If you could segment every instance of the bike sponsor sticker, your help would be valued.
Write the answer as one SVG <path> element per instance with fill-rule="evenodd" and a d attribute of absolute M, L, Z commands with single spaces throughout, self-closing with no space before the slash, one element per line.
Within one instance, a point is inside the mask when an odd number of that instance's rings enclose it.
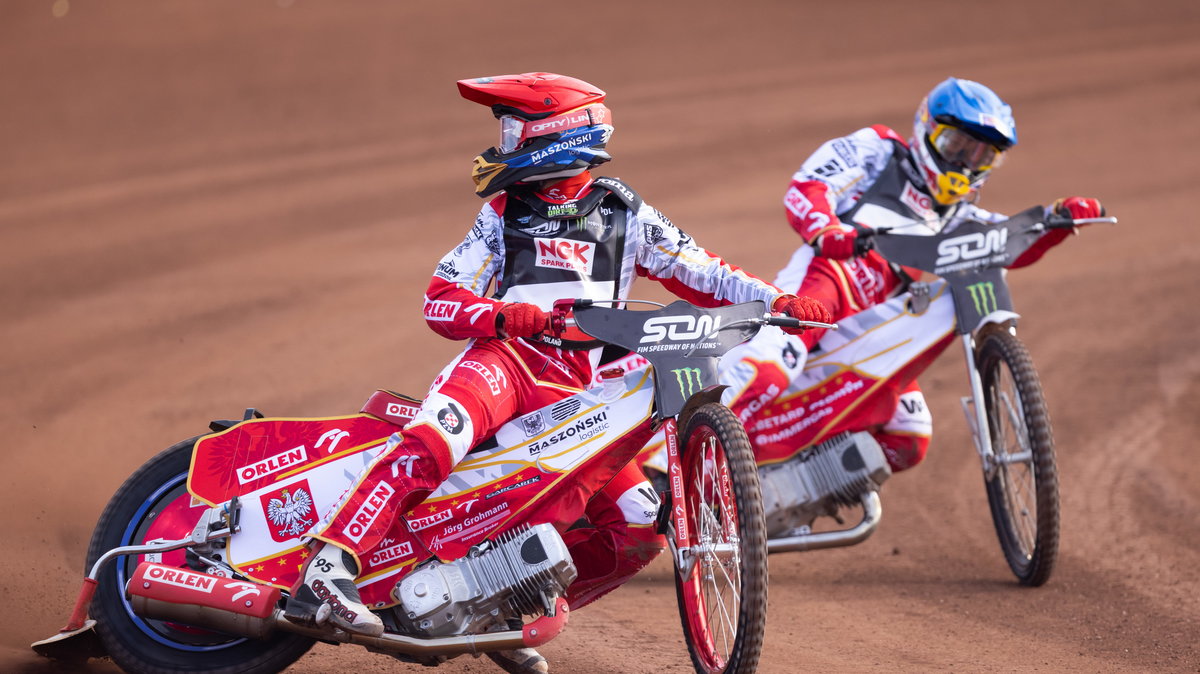
<path fill-rule="evenodd" d="M 268 529 L 273 540 L 277 542 L 285 542 L 299 537 L 312 528 L 316 521 L 314 504 L 311 489 L 306 478 L 259 496 L 260 502 L 269 525 Z"/>
<path fill-rule="evenodd" d="M 237 474 L 239 484 L 243 485 L 258 479 L 278 472 L 301 463 L 307 460 L 306 447 L 301 445 L 266 458 L 238 469 Z"/>
<path fill-rule="evenodd" d="M 355 514 L 350 524 L 345 527 L 343 531 L 344 535 L 353 542 L 358 543 L 374 523 L 385 506 L 396 493 L 394 488 L 388 482 L 380 481 L 375 486 Z"/>
<path fill-rule="evenodd" d="M 536 256 L 535 262 L 536 266 L 549 268 L 573 270 L 586 274 L 590 274 L 593 266 L 596 243 L 559 238 L 551 239 L 535 238 Z"/>
<path fill-rule="evenodd" d="M 590 439 L 606 431 L 610 425 L 607 419 L 608 411 L 606 410 L 581 419 L 550 435 L 528 445 L 527 448 L 530 456 L 538 456 L 544 451 L 563 441 L 570 441 L 582 442 Z"/>
<path fill-rule="evenodd" d="M 540 475 L 533 475 L 533 476 L 519 482 L 499 488 L 492 492 L 485 495 L 484 498 L 485 500 L 493 498 L 510 491 L 534 484 L 542 480 Z"/>
<path fill-rule="evenodd" d="M 678 384 L 681 396 L 687 398 L 703 389 L 702 374 L 700 368 L 678 368 L 670 371 L 674 376 L 677 384 Z"/>
<path fill-rule="evenodd" d="M 546 426 L 543 415 L 538 411 L 521 418 L 521 424 L 527 438 L 533 437 L 539 434 L 545 430 Z"/>
<path fill-rule="evenodd" d="M 211 593 L 216 586 L 219 578 L 212 576 L 159 566 L 151 566 L 146 571 L 145 578 L 161 582 L 178 587 L 207 593 Z"/>
<path fill-rule="evenodd" d="M 484 510 L 470 515 L 445 527 L 433 540 L 431 547 L 437 550 L 447 541 L 465 537 L 485 529 L 490 525 L 491 521 L 506 514 L 511 505 L 506 501 L 502 501 Z"/>
<path fill-rule="evenodd" d="M 553 421 L 560 422 L 565 420 L 576 414 L 582 406 L 582 402 L 577 398 L 572 397 L 559 402 L 553 405 L 550 410 L 550 416 Z"/>
<path fill-rule="evenodd" d="M 410 542 L 406 541 L 393 545 L 388 545 L 392 540 L 385 540 L 382 547 L 370 555 L 367 560 L 368 566 L 377 567 L 396 562 L 412 555 L 412 546 Z"/>
<path fill-rule="evenodd" d="M 395 417 L 400 419 L 409 420 L 416 416 L 420 408 L 416 406 L 398 403 L 387 403 L 385 410 L 386 415 Z"/>
<path fill-rule="evenodd" d="M 446 322 L 453 321 L 461 306 L 461 302 L 454 301 L 434 300 L 430 300 L 425 303 L 424 308 L 424 315 L 427 320 L 431 321 Z"/>
<path fill-rule="evenodd" d="M 835 413 L 834 403 L 863 389 L 865 385 L 863 380 L 855 379 L 845 382 L 836 389 L 819 399 L 807 405 L 798 405 L 780 414 L 759 420 L 746 430 L 756 433 L 755 442 L 759 444 L 768 444 L 782 441 L 792 437 Z"/>
<path fill-rule="evenodd" d="M 412 531 L 418 531 L 427 529 L 441 522 L 451 519 L 453 516 L 453 510 L 447 509 L 422 517 L 417 517 L 408 519 L 409 526 Z"/>

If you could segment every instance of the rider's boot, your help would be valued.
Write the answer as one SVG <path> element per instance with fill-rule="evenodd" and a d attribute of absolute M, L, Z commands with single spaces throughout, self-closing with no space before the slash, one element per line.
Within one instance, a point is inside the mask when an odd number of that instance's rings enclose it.
<path fill-rule="evenodd" d="M 327 619 L 346 632 L 371 636 L 381 636 L 384 631 L 383 621 L 362 603 L 355 581 L 358 571 L 356 562 L 349 552 L 330 544 L 316 543 L 295 595 L 301 601 L 316 604 L 324 603 L 332 607 Z"/>
<path fill-rule="evenodd" d="M 549 670 L 547 660 L 533 648 L 522 648 L 517 650 L 488 652 L 487 656 L 509 674 L 547 674 Z"/>
<path fill-rule="evenodd" d="M 548 674 L 549 668 L 546 659 L 533 648 L 521 648 L 513 650 L 489 652 L 485 654 L 505 671 L 511 674 Z M 522 620 L 510 619 L 508 623 L 508 630 L 521 630 L 523 626 Z"/>

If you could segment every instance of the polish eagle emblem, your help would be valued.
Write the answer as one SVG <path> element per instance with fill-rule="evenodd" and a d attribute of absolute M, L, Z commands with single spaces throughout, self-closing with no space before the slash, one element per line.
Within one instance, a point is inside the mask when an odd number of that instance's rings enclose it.
<path fill-rule="evenodd" d="M 277 497 L 273 497 L 266 503 L 266 513 L 270 521 L 277 529 L 277 534 L 281 536 L 292 537 L 300 536 L 312 527 L 314 520 L 309 516 L 313 511 L 313 502 L 311 496 L 302 488 L 296 488 L 295 491 L 282 490 Z"/>

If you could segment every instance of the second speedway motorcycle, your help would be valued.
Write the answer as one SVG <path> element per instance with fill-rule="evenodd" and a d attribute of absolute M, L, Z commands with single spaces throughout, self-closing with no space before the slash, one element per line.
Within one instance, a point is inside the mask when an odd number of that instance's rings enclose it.
<path fill-rule="evenodd" d="M 645 356 L 652 367 L 638 371 L 607 370 L 602 384 L 515 419 L 470 452 L 437 491 L 397 521 L 382 545 L 366 558 L 358 584 L 363 601 L 381 616 L 387 629 L 381 637 L 348 634 L 319 619 L 318 607 L 290 597 L 308 552 L 301 539 L 363 468 L 400 437 L 398 432 L 418 410 L 419 401 L 383 390 L 373 395 L 359 414 L 320 418 L 266 418 L 250 409 L 240 421 L 212 421 L 210 433 L 177 443 L 139 468 L 117 492 L 99 519 L 87 555 L 87 576 L 67 626 L 57 635 L 33 645 L 38 652 L 61 660 L 106 654 L 127 672 L 279 672 L 320 641 L 354 644 L 413 663 L 434 665 L 459 655 L 538 646 L 560 634 L 569 616 L 564 594 L 577 572 L 561 534 L 582 516 L 588 500 L 634 457 L 657 430 L 666 433 L 670 479 L 658 519 L 672 556 L 681 619 L 694 667 L 705 674 L 755 671 L 765 630 L 767 574 L 766 534 L 753 455 L 742 425 L 720 401 L 715 365 L 719 356 L 755 334 L 764 325 L 800 326 L 795 319 L 767 315 L 761 301 L 705 310 L 680 301 L 653 311 L 633 311 L 568 300 L 556 305 L 553 322 L 560 329 L 573 322 L 588 335 Z"/>
<path fill-rule="evenodd" d="M 1006 561 L 1020 583 L 1036 587 L 1048 581 L 1055 565 L 1059 533 L 1058 476 L 1050 418 L 1034 363 L 1016 332 L 1017 320 L 1005 275 L 1007 267 L 1048 229 L 1097 222 L 1116 222 L 1112 217 L 1080 220 L 1050 216 L 1038 205 L 997 224 L 966 221 L 951 231 L 911 233 L 917 226 L 883 227 L 868 232 L 877 251 L 887 260 L 939 276 L 936 282 L 911 284 L 910 291 L 839 322 L 840 330 L 826 334 L 786 391 L 763 402 L 752 400 L 742 414 L 759 466 L 771 553 L 854 545 L 872 534 L 882 514 L 878 489 L 892 473 L 881 449 L 869 431 L 888 422 L 904 388 L 956 340 L 965 355 L 967 391 L 961 402 L 980 461 L 993 521 Z M 845 527 L 839 511 L 859 505 L 863 516 L 857 525 Z M 833 517 L 842 528 L 816 532 L 813 523 L 821 516 Z"/>

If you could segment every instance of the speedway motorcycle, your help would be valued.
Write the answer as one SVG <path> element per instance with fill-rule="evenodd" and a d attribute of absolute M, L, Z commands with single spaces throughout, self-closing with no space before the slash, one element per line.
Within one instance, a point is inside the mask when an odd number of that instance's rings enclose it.
<path fill-rule="evenodd" d="M 888 261 L 927 272 L 940 280 L 912 283 L 908 292 L 839 322 L 840 330 L 825 335 L 785 391 L 767 401 L 752 400 L 742 417 L 757 455 L 771 553 L 848 546 L 864 541 L 875 529 L 882 515 L 878 490 L 892 472 L 878 443 L 868 431 L 888 422 L 902 391 L 955 340 L 965 353 L 968 393 L 961 401 L 980 461 L 993 522 L 1005 559 L 1021 585 L 1038 586 L 1049 580 L 1055 564 L 1059 534 L 1058 478 L 1051 424 L 1039 379 L 1028 350 L 1017 337 L 1017 319 L 1004 270 L 1049 229 L 1099 222 L 1116 223 L 1116 218 L 1073 219 L 1050 216 L 1039 205 L 1000 223 L 965 222 L 950 231 L 934 232 L 920 223 L 864 231 L 877 251 Z M 861 506 L 861 522 L 847 527 L 839 510 Z M 814 520 L 823 516 L 835 518 L 839 528 L 814 532 Z"/>
<path fill-rule="evenodd" d="M 766 619 L 767 547 L 754 456 L 741 424 L 721 402 L 715 366 L 720 356 L 767 325 L 800 326 L 796 319 L 769 315 L 761 301 L 704 310 L 681 301 L 652 311 L 631 311 L 582 300 L 557 302 L 551 323 L 559 335 L 568 325 L 645 357 L 652 366 L 641 371 L 606 370 L 601 384 L 513 420 L 472 450 L 427 500 L 397 519 L 385 540 L 364 561 L 357 583 L 363 602 L 380 615 L 387 629 L 380 638 L 347 633 L 320 619 L 319 608 L 290 596 L 308 552 L 302 538 L 371 459 L 399 440 L 398 431 L 419 411 L 419 400 L 387 391 L 376 392 L 357 415 L 316 418 L 270 418 L 250 408 L 241 420 L 211 422 L 211 433 L 179 442 L 144 464 L 120 487 L 96 525 L 87 555 L 87 575 L 68 624 L 58 635 L 32 645 L 42 655 L 65 659 L 108 654 L 125 671 L 279 672 L 301 656 L 317 641 L 354 644 L 407 662 L 434 665 L 459 655 L 540 646 L 559 634 L 569 619 L 565 592 L 577 573 L 561 534 L 582 516 L 588 500 L 634 457 L 652 435 L 661 430 L 668 440 L 670 487 L 660 500 L 659 531 L 667 537 L 686 642 L 697 672 L 753 672 L 760 654 Z"/>

